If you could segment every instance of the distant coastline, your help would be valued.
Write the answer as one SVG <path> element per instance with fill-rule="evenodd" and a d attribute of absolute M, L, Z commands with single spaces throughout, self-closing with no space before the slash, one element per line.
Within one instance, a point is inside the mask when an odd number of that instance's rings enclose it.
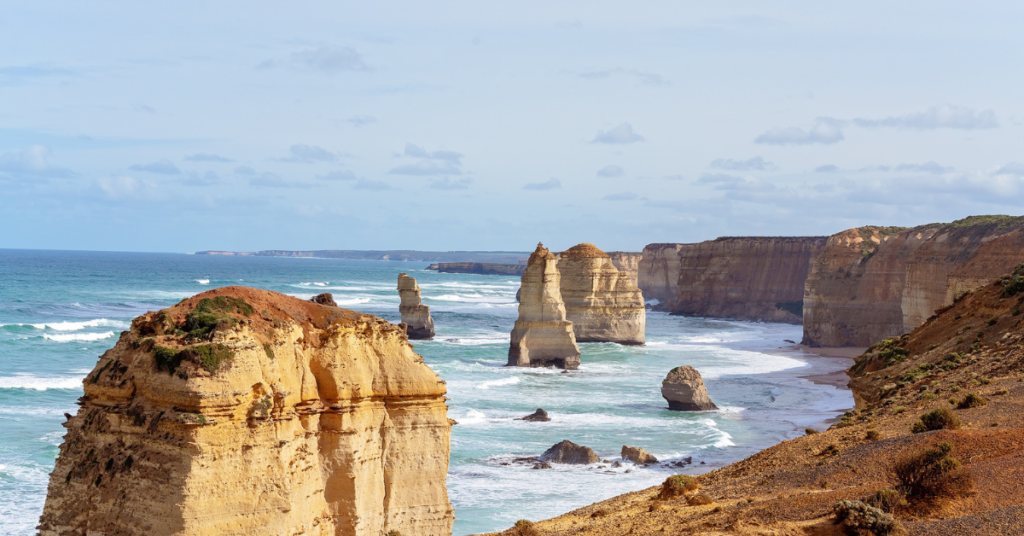
<path fill-rule="evenodd" d="M 195 252 L 196 255 L 246 256 L 348 259 L 401 261 L 443 263 L 464 262 L 481 262 L 517 264 L 526 260 L 529 256 L 530 252 L 500 251 L 459 251 L 437 252 L 409 250 L 318 250 L 302 251 L 280 250 L 264 250 L 253 252 L 243 252 L 209 250 Z"/>

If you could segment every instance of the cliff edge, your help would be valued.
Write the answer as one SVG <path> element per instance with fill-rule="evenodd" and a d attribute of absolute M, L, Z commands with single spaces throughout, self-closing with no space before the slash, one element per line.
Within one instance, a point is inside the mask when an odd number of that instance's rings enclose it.
<path fill-rule="evenodd" d="M 413 350 L 400 327 L 369 315 L 313 303 L 272 292 L 241 287 L 225 287 L 191 297 L 170 308 L 138 317 L 86 378 L 79 411 L 64 424 L 67 430 L 50 482 L 39 529 L 43 536 L 82 534 L 166 535 L 287 534 L 377 536 L 394 529 L 408 534 L 449 535 L 454 518 L 445 487 L 451 426 L 444 400 L 445 385 Z"/>

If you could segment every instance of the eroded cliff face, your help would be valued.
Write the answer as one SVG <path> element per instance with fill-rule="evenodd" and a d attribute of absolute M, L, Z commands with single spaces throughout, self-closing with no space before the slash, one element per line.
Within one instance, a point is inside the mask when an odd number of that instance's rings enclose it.
<path fill-rule="evenodd" d="M 812 262 L 825 244 L 826 237 L 725 237 L 696 244 L 684 244 L 679 249 L 679 270 L 676 296 L 659 307 L 674 314 L 775 322 L 800 323 L 805 282 Z"/>
<path fill-rule="evenodd" d="M 644 344 L 646 313 L 641 292 L 627 275 L 616 268 L 610 256 L 592 244 L 582 243 L 559 254 L 557 266 L 560 277 L 560 290 L 566 313 L 566 319 L 572 322 L 576 342 L 611 342 L 634 345 Z"/>
<path fill-rule="evenodd" d="M 636 252 L 607 252 L 614 266 L 621 272 L 627 275 L 635 286 L 639 287 L 638 282 L 639 266 L 644 254 Z"/>
<path fill-rule="evenodd" d="M 105 353 L 85 380 L 80 411 L 65 424 L 67 431 L 51 480 L 39 529 L 42 535 L 116 534 L 131 535 L 381 535 L 392 529 L 408 534 L 449 535 L 454 518 L 445 487 L 451 426 L 446 414 L 444 382 L 413 351 L 400 327 L 375 317 L 313 303 L 267 291 L 229 286 L 201 294 L 168 309 L 137 318 L 112 349 Z"/>
<path fill-rule="evenodd" d="M 832 236 L 812 267 L 806 286 L 804 301 L 804 343 L 816 346 L 866 347 L 880 340 L 905 333 L 919 326 L 940 307 L 950 304 L 958 294 L 990 282 L 1024 261 L 1024 218 L 982 216 L 966 218 L 953 223 L 921 226 L 912 229 L 868 227 L 847 230 Z"/>
<path fill-rule="evenodd" d="M 662 243 L 648 244 L 642 252 L 642 257 L 638 264 L 637 286 L 641 289 L 645 300 L 657 300 L 661 302 L 674 301 L 678 291 L 679 271 L 679 251 L 688 244 Z"/>
<path fill-rule="evenodd" d="M 407 326 L 406 331 L 410 339 L 431 339 L 434 335 L 434 324 L 430 312 L 430 307 L 421 303 L 421 292 L 415 279 L 401 272 L 398 276 L 397 287 L 400 297 L 400 304 L 399 308 L 402 322 Z"/>
<path fill-rule="evenodd" d="M 527 267 L 521 279 L 519 316 L 511 333 L 508 366 L 555 366 L 569 370 L 578 368 L 580 361 L 580 352 L 576 342 L 572 323 L 566 319 L 566 311 L 560 292 L 560 274 L 557 266 L 558 260 L 543 244 L 539 244 L 529 259 Z"/>

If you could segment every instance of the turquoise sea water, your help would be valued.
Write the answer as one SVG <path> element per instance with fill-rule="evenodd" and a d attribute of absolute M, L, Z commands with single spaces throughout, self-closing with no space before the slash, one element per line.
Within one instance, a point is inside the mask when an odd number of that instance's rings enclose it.
<path fill-rule="evenodd" d="M 719 321 L 648 313 L 646 347 L 626 347 L 613 344 L 583 344 L 581 370 L 565 374 L 555 370 L 506 368 L 508 337 L 517 313 L 514 297 L 519 278 L 428 272 L 426 263 L 154 254 L 0 250 L 0 534 L 32 534 L 45 499 L 46 485 L 63 433 L 64 412 L 75 413 L 82 379 L 135 315 L 171 305 L 184 298 L 218 286 L 247 285 L 304 297 L 331 291 L 339 305 L 398 321 L 397 273 L 406 272 L 417 278 L 436 323 L 437 338 L 414 343 L 417 351 L 448 384 L 450 417 L 460 422 L 453 430 L 448 490 L 457 515 L 455 535 L 507 528 L 518 518 L 543 519 L 621 493 L 653 485 L 678 470 L 662 466 L 613 468 L 608 464 L 536 470 L 513 459 L 538 454 L 564 438 L 593 448 L 603 458 L 615 462 L 623 444 L 642 446 L 662 460 L 694 459 L 687 471 L 705 471 L 801 433 L 804 427 L 829 419 L 853 405 L 850 393 L 799 378 L 808 368 L 799 355 L 779 356 L 765 353 L 800 337 L 799 326 Z M 670 412 L 660 394 L 660 381 L 672 367 L 688 364 L 700 370 L 719 411 L 703 413 Z M 514 420 L 540 407 L 551 413 L 552 422 L 534 423 Z"/>

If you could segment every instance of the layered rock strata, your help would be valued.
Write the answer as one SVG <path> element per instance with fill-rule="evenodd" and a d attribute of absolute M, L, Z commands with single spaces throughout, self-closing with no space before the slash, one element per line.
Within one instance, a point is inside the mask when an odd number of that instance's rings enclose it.
<path fill-rule="evenodd" d="M 680 268 L 679 251 L 688 244 L 666 243 L 648 244 L 643 250 L 641 259 L 638 264 L 637 285 L 641 290 L 646 301 L 655 300 L 659 302 L 669 302 L 675 300 L 678 290 Z"/>
<path fill-rule="evenodd" d="M 451 423 L 446 414 L 444 382 L 415 354 L 401 328 L 375 317 L 262 290 L 230 286 L 203 293 L 164 310 L 140 316 L 86 377 L 79 411 L 64 424 L 67 430 L 50 482 L 38 531 L 45 536 L 97 534 L 142 535 L 267 535 L 378 536 L 393 530 L 407 534 L 450 535 L 454 516 L 445 488 Z"/>
<path fill-rule="evenodd" d="M 1005 273 L 1024 260 L 1024 217 L 980 216 L 945 224 L 926 225 L 908 229 L 870 226 L 847 230 L 832 236 L 812 267 L 804 293 L 804 345 L 866 347 L 883 339 L 905 333 L 920 325 L 940 307 L 950 304 L 959 294 L 985 284 Z"/>
<path fill-rule="evenodd" d="M 702 378 L 699 372 L 691 366 L 681 366 L 671 370 L 663 381 L 661 390 L 663 396 L 669 404 L 669 409 L 679 411 L 708 411 L 718 409 L 709 397 Z"/>
<path fill-rule="evenodd" d="M 673 300 L 667 300 L 659 308 L 684 316 L 697 316 L 801 324 L 804 288 L 812 263 L 825 245 L 826 237 L 726 237 L 695 244 L 686 244 L 679 248 L 679 269 L 676 295 Z"/>
<path fill-rule="evenodd" d="M 537 248 L 529 259 L 528 265 L 521 279 L 519 316 L 512 330 L 508 366 L 555 366 L 574 371 L 580 364 L 580 352 L 576 342 L 572 323 L 566 319 L 566 310 L 560 293 L 560 277 L 555 256 L 541 244 Z"/>
<path fill-rule="evenodd" d="M 646 314 L 642 293 L 627 275 L 616 268 L 608 254 L 589 243 L 583 243 L 566 250 L 559 255 L 557 268 L 561 276 L 560 289 L 565 308 L 567 320 L 571 321 L 577 342 L 614 342 L 622 344 L 639 345 L 644 343 Z"/>
<path fill-rule="evenodd" d="M 401 299 L 400 306 L 401 321 L 407 326 L 407 332 L 410 339 L 431 339 L 434 335 L 434 324 L 430 312 L 429 306 L 423 305 L 421 301 L 421 292 L 415 279 L 401 272 L 398 276 L 398 291 Z"/>
<path fill-rule="evenodd" d="M 621 272 L 627 275 L 635 286 L 638 286 L 638 279 L 639 267 L 643 254 L 639 252 L 607 252 L 614 266 Z"/>

